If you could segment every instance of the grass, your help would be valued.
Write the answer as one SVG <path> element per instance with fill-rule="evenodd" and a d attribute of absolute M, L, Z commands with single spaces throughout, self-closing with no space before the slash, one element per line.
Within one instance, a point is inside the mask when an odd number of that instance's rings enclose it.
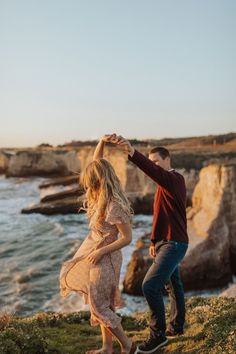
<path fill-rule="evenodd" d="M 83 354 L 86 350 L 100 347 L 101 343 L 101 337 L 99 327 L 90 327 L 89 320 L 90 316 L 88 312 L 84 312 L 68 314 L 47 312 L 49 313 L 39 313 L 29 317 L 21 318 L 5 314 L 0 315 L 0 354 L 42 354 L 46 353 L 51 354 Z M 185 331 L 184 335 L 178 337 L 170 340 L 168 345 L 156 352 L 162 354 L 168 353 L 205 354 L 230 354 L 236 353 L 236 299 L 216 298 L 207 298 L 193 297 L 186 301 L 187 314 Z M 148 313 L 138 314 L 134 317 L 122 317 L 122 323 L 128 335 L 138 344 L 148 336 Z M 114 343 L 115 352 L 119 353 L 119 346 L 117 342 Z M 167 316 L 169 309 L 167 306 Z"/>

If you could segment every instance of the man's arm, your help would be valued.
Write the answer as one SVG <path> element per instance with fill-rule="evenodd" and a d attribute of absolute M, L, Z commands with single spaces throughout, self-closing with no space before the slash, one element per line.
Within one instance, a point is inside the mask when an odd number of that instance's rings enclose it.
<path fill-rule="evenodd" d="M 121 149 L 127 153 L 128 153 L 128 157 L 130 161 L 131 161 L 138 166 L 141 170 L 158 184 L 163 187 L 167 189 L 172 185 L 173 178 L 172 174 L 161 167 L 157 165 L 152 161 L 135 149 L 132 146 L 129 141 L 125 139 L 121 136 L 115 136 L 113 135 L 112 139 L 110 139 L 111 142 L 118 145 Z"/>
<path fill-rule="evenodd" d="M 156 183 L 165 188 L 168 189 L 172 183 L 172 174 L 161 167 L 157 165 L 152 161 L 135 149 L 134 152 L 132 156 L 128 156 L 129 160 L 131 161 L 137 166 Z"/>

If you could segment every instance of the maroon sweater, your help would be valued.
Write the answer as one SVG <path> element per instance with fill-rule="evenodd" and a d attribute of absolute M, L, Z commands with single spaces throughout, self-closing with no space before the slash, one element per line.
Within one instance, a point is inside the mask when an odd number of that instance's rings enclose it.
<path fill-rule="evenodd" d="M 146 174 L 158 184 L 154 200 L 153 224 L 152 227 L 151 241 L 153 244 L 164 239 L 189 243 L 188 242 L 186 212 L 186 188 L 184 178 L 183 176 L 174 170 L 168 171 L 157 165 L 149 159 L 136 150 L 135 150 L 134 155 L 128 159 L 135 164 Z"/>

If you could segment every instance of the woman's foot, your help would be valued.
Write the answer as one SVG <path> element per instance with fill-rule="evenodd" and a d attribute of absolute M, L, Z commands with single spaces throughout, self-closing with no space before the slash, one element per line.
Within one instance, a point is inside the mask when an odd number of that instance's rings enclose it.
<path fill-rule="evenodd" d="M 114 353 L 112 347 L 111 349 L 105 348 L 99 348 L 101 349 L 91 350 L 87 351 L 86 354 L 112 354 Z"/>

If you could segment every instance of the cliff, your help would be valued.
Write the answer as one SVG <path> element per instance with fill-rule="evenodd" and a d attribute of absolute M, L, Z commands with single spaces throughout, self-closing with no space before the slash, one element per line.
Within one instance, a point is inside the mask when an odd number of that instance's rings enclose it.
<path fill-rule="evenodd" d="M 182 264 L 182 274 L 189 288 L 196 287 L 196 276 L 198 280 L 199 288 L 204 287 L 204 284 L 208 284 L 208 287 L 219 287 L 226 284 L 231 278 L 232 273 L 236 274 L 236 220 L 234 211 L 236 206 L 236 164 L 227 164 L 225 165 L 211 165 L 204 168 L 200 173 L 200 179 L 194 191 L 192 203 L 191 218 L 195 229 L 197 233 L 204 240 L 191 250 L 185 258 Z M 194 274 L 194 281 L 192 274 Z"/>

